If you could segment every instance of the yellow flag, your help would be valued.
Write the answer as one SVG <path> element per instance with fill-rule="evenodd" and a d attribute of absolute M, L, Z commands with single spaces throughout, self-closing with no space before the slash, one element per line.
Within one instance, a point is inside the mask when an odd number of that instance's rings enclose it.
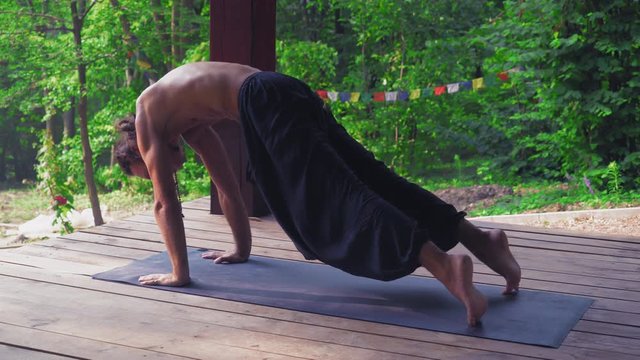
<path fill-rule="evenodd" d="M 476 78 L 472 80 L 472 88 L 473 90 L 477 90 L 481 88 L 484 88 L 484 78 Z"/>
<path fill-rule="evenodd" d="M 151 68 L 151 64 L 150 64 L 144 60 L 140 59 L 139 58 L 136 62 L 139 67 L 145 70 L 149 69 Z"/>
<path fill-rule="evenodd" d="M 358 92 L 352 92 L 350 97 L 350 101 L 353 102 L 358 102 L 360 98 L 360 93 Z"/>
<path fill-rule="evenodd" d="M 410 93 L 409 98 L 410 100 L 414 100 L 419 98 L 421 94 L 421 90 L 419 89 L 414 89 L 416 90 L 411 90 Z"/>

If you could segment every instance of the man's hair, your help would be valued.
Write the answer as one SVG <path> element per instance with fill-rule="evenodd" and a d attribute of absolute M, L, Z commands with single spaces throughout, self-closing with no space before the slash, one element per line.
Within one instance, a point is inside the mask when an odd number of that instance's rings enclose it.
<path fill-rule="evenodd" d="M 143 161 L 137 145 L 137 137 L 135 125 L 135 115 L 130 115 L 122 119 L 116 121 L 116 130 L 120 133 L 120 137 L 115 145 L 115 156 L 120 166 L 124 173 L 130 176 L 133 175 L 131 169 L 132 163 Z"/>

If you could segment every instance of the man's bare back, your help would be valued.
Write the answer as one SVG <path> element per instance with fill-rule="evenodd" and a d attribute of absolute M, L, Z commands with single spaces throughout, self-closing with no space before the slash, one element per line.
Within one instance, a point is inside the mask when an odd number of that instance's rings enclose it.
<path fill-rule="evenodd" d="M 151 127 L 173 136 L 187 132 L 191 128 L 204 125 L 211 126 L 220 121 L 225 120 L 239 121 L 239 117 L 237 100 L 240 87 L 246 78 L 260 70 L 247 66 L 238 64 L 218 62 L 199 62 L 185 65 L 177 68 L 168 73 L 157 82 L 142 92 L 137 101 L 137 114 L 144 113 L 148 116 L 143 119 L 152 122 Z M 141 117 L 137 115 L 136 124 L 140 121 Z M 174 143 L 177 139 L 167 139 Z"/>

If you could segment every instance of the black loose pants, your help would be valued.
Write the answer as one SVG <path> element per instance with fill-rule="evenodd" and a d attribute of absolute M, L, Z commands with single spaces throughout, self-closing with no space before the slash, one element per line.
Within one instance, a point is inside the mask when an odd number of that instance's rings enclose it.
<path fill-rule="evenodd" d="M 382 280 L 391 280 L 410 274 L 420 265 L 418 257 L 421 248 L 426 241 L 431 241 L 445 252 L 456 245 L 455 234 L 459 222 L 465 215 L 431 193 L 395 174 L 356 141 L 336 121 L 321 99 L 303 82 L 281 74 L 269 72 L 260 72 L 250 76 L 241 87 L 239 95 L 239 108 L 249 156 L 251 174 L 266 203 L 283 229 L 306 259 L 316 259 L 355 275 Z"/>

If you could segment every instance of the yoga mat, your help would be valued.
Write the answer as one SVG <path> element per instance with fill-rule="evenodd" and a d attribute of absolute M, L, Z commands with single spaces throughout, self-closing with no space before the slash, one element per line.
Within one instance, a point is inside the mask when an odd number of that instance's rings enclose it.
<path fill-rule="evenodd" d="M 451 333 L 551 347 L 559 347 L 568 333 L 591 305 L 592 300 L 587 298 L 546 292 L 523 290 L 515 297 L 501 295 L 502 287 L 483 285 L 478 285 L 479 290 L 489 299 L 489 309 L 482 319 L 482 325 L 478 327 L 467 327 L 465 308 L 435 279 L 413 276 L 409 276 L 389 282 L 385 282 L 353 276 L 326 265 L 253 256 L 244 264 L 217 264 L 200 258 L 202 248 L 188 250 L 192 283 L 185 287 L 156 287 L 166 290 L 320 314 Z M 167 253 L 161 253 L 131 263 L 125 266 L 94 275 L 96 279 L 136 284 L 140 275 L 171 272 Z"/>

